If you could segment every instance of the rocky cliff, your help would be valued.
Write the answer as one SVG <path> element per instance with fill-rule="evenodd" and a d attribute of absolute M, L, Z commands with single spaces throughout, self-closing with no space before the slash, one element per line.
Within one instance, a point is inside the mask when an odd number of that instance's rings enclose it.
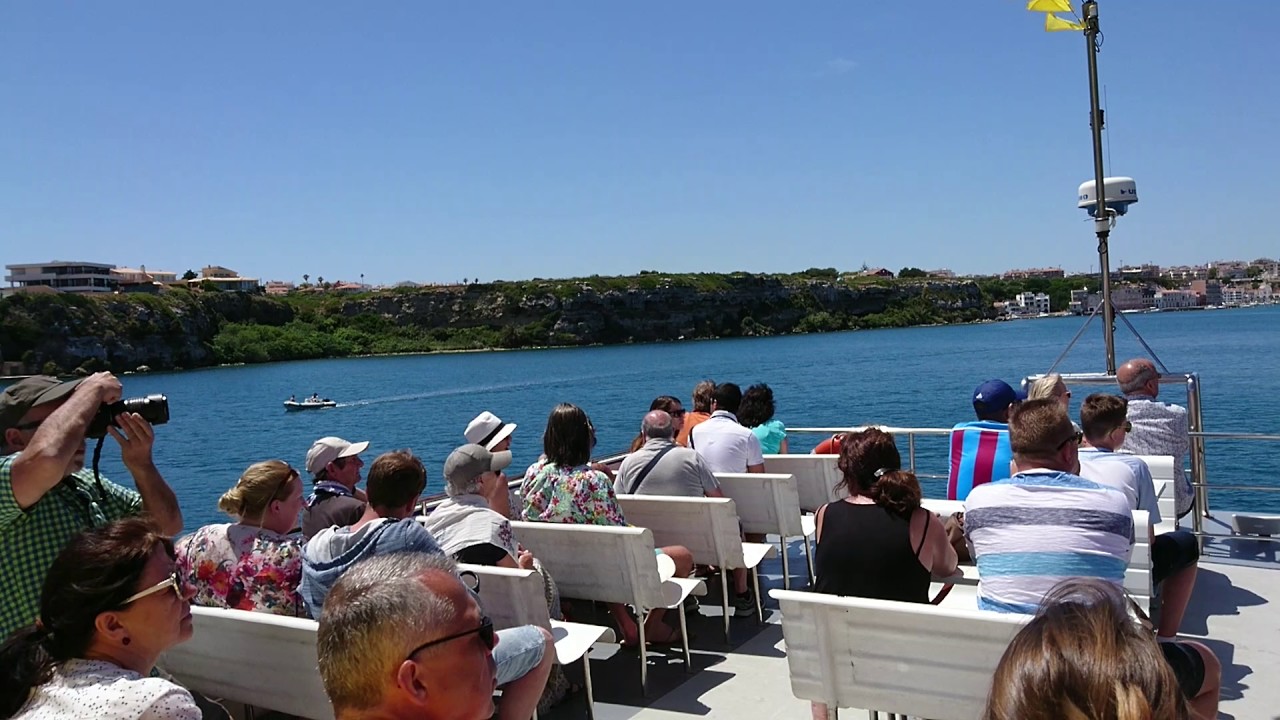
<path fill-rule="evenodd" d="M 980 320 L 991 315 L 990 302 L 974 282 L 904 281 L 873 283 L 803 275 L 664 275 L 653 273 L 633 277 L 514 282 L 396 290 L 352 296 L 303 292 L 281 299 L 236 293 L 174 291 L 158 296 L 119 296 L 17 295 L 0 300 L 0 358 L 23 363 L 28 371 L 195 367 L 225 362 L 251 362 L 385 352 L 639 342 L 696 338 L 748 336 Z"/>

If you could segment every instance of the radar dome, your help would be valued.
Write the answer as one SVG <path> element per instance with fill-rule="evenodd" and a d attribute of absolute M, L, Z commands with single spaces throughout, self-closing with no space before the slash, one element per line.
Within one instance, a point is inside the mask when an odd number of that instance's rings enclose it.
<path fill-rule="evenodd" d="M 1117 215 L 1125 215 L 1130 205 L 1138 202 L 1138 198 L 1135 181 L 1129 177 L 1109 177 L 1104 179 L 1105 201 L 1108 210 L 1114 210 Z M 1097 202 L 1096 181 L 1090 180 L 1080 185 L 1078 192 L 1078 207 L 1087 211 L 1091 217 L 1096 217 Z"/>

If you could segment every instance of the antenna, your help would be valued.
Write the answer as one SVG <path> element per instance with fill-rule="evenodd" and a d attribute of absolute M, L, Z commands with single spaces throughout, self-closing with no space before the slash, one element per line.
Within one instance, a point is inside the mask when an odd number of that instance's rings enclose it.
<path fill-rule="evenodd" d="M 1111 156 L 1111 148 L 1109 126 L 1104 120 L 1103 127 L 1103 135 L 1106 151 L 1106 162 L 1108 167 L 1114 167 Z M 1107 96 L 1107 87 L 1104 83 L 1103 88 L 1103 117 L 1105 118 L 1109 112 Z"/>

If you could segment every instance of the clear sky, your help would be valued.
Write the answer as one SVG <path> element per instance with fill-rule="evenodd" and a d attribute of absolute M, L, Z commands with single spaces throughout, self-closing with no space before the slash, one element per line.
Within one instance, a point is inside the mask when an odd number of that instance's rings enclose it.
<path fill-rule="evenodd" d="M 1092 177 L 1084 41 L 1078 33 L 1044 33 L 1040 19 L 1014 0 L 785 3 L 725 0 L 621 2 L 80 2 L 41 0 L 0 6 L 0 261 L 89 260 L 178 271 L 217 263 L 263 279 L 364 279 L 368 282 L 482 280 L 666 271 L 794 271 L 809 267 L 914 266 L 983 273 L 1028 266 L 1097 267 L 1092 229 L 1074 205 L 1077 184 Z M 1251 0 L 1141 2 L 1102 0 L 1102 75 L 1108 97 L 1111 173 L 1136 177 L 1141 201 L 1113 235 L 1112 262 L 1169 264 L 1280 255 L 1273 209 L 1280 201 L 1280 41 L 1280 3 Z"/>

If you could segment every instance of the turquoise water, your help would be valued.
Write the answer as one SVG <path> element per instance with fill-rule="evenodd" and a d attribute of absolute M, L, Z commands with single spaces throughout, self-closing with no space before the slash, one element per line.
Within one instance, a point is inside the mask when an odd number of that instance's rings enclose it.
<path fill-rule="evenodd" d="M 984 379 L 1000 376 L 1015 384 L 1023 375 L 1045 371 L 1083 324 L 1081 318 L 1053 318 L 993 324 L 578 349 L 325 360 L 124 377 L 127 395 L 161 392 L 170 396 L 172 421 L 158 430 L 156 461 L 181 498 L 188 529 L 220 518 L 215 500 L 254 461 L 279 457 L 300 467 L 311 441 L 326 434 L 373 442 L 367 460 L 386 450 L 411 447 L 428 465 L 430 490 L 440 489 L 443 458 L 462 440 L 461 431 L 474 415 L 485 408 L 520 426 L 514 435 L 515 474 L 538 457 L 546 414 L 563 400 L 584 406 L 597 427 L 600 452 L 626 448 L 653 396 L 668 393 L 687 399 L 694 384 L 704 377 L 746 385 L 766 381 L 775 389 L 779 418 L 791 426 L 832 426 L 870 423 L 939 428 L 971 417 L 969 392 Z M 1280 394 L 1280 306 L 1247 309 L 1127 315 L 1171 370 L 1201 373 L 1207 430 L 1280 434 L 1280 414 L 1274 410 Z M 1280 442 L 1209 441 L 1209 482 L 1280 485 Z M 1059 370 L 1087 373 L 1104 369 L 1100 324 L 1096 321 Z M 1280 493 L 1212 492 L 1210 507 L 1280 511 Z M 340 408 L 285 414 L 280 403 L 292 393 L 301 398 L 314 392 L 341 402 Z M 945 474 L 945 441 L 919 440 L 918 469 Z M 110 478 L 128 482 L 112 442 L 108 439 L 101 468 Z M 1121 323 L 1116 337 L 1120 359 L 1141 353 L 1139 346 Z M 821 438 L 792 437 L 792 450 L 807 451 Z M 1089 390 L 1076 388 L 1072 413 Z M 941 495 L 940 484 L 930 482 L 927 494 Z"/>

